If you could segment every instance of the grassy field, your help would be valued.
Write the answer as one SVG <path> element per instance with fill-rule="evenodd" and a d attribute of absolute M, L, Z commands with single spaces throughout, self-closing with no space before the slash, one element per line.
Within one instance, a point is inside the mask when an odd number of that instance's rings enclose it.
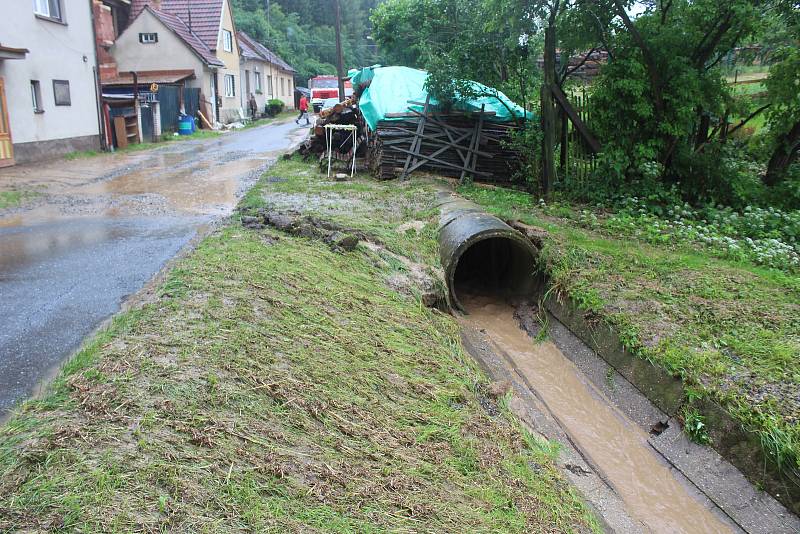
<path fill-rule="evenodd" d="M 596 229 L 588 229 L 580 222 L 585 213 L 570 205 L 544 206 L 527 194 L 508 190 L 463 187 L 460 192 L 494 213 L 545 228 L 550 234 L 542 255 L 542 267 L 550 275 L 552 283 L 575 300 L 584 310 L 615 326 L 628 349 L 679 376 L 689 385 L 688 414 L 693 400 L 707 395 L 717 400 L 747 428 L 758 433 L 764 446 L 785 466 L 800 469 L 800 350 L 800 276 L 717 257 L 699 247 L 683 244 L 652 245 L 631 235 L 621 236 L 616 230 L 603 227 L 602 218 Z"/>
<path fill-rule="evenodd" d="M 0 530 L 107 532 L 154 531 L 217 532 L 599 532 L 597 523 L 553 466 L 558 447 L 526 432 L 509 413 L 504 400 L 487 397 L 486 379 L 460 347 L 457 324 L 447 315 L 421 306 L 414 289 L 400 283 L 414 261 L 429 269 L 435 261 L 433 185 L 423 181 L 380 183 L 367 178 L 340 183 L 325 181 L 312 166 L 295 161 L 282 161 L 267 173 L 243 201 L 245 211 L 263 207 L 298 209 L 354 226 L 371 236 L 372 244 L 348 253 L 335 252 L 321 242 L 268 230 L 248 230 L 235 220 L 203 241 L 195 251 L 172 270 L 154 302 L 122 314 L 69 363 L 43 398 L 27 402 L 0 431 Z"/>

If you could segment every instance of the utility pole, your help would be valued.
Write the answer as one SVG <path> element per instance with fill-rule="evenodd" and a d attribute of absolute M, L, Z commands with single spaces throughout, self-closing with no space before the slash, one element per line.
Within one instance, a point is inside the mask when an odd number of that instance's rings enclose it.
<path fill-rule="evenodd" d="M 265 4 L 267 23 L 267 40 L 269 44 L 270 30 L 270 0 L 265 0 Z"/>
<path fill-rule="evenodd" d="M 344 77 L 343 62 L 343 57 L 341 41 L 341 25 L 340 0 L 334 0 L 335 6 L 335 33 L 336 41 L 337 63 L 337 75 L 339 95 L 339 100 L 342 101 L 345 99 Z"/>

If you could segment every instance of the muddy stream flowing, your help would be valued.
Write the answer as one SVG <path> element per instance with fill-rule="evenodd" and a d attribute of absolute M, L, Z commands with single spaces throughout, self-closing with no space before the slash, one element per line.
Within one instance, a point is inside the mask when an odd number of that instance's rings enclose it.
<path fill-rule="evenodd" d="M 484 332 L 497 347 L 506 353 L 517 369 L 539 396 L 570 438 L 602 473 L 622 499 L 629 514 L 652 533 L 720 533 L 731 531 L 714 514 L 692 496 L 684 485 L 672 475 L 668 467 L 653 451 L 647 442 L 647 434 L 618 410 L 585 378 L 577 367 L 551 342 L 537 343 L 521 328 L 514 316 L 514 308 L 496 297 L 464 295 L 460 299 L 468 313 L 460 319 L 464 324 Z"/>

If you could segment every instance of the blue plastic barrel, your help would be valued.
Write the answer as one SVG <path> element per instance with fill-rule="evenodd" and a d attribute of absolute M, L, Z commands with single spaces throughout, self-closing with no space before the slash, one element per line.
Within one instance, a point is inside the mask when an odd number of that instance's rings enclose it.
<path fill-rule="evenodd" d="M 178 126 L 178 133 L 181 135 L 191 135 L 194 130 L 194 123 L 192 117 L 184 115 L 179 117 Z"/>

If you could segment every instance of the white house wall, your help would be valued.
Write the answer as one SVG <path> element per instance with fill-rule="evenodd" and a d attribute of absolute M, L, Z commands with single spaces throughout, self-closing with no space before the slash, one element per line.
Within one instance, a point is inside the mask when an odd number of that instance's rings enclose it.
<path fill-rule="evenodd" d="M 267 91 L 267 86 L 268 64 L 262 61 L 248 59 L 242 62 L 240 73 L 240 77 L 242 88 L 240 101 L 243 109 L 248 110 L 249 95 L 245 94 L 247 73 L 249 73 L 250 85 L 250 91 L 255 97 L 259 113 L 264 113 L 266 102 L 269 98 Z M 261 73 L 261 91 L 257 92 L 255 86 L 255 72 Z"/>
<path fill-rule="evenodd" d="M 294 90 L 295 86 L 294 85 L 293 73 L 287 71 L 275 69 L 273 72 L 275 76 L 274 86 L 273 87 L 274 97 L 283 101 L 286 109 L 295 109 Z"/>
<path fill-rule="evenodd" d="M 190 69 L 194 71 L 196 79 L 187 81 L 187 87 L 199 87 L 207 98 L 211 99 L 211 89 L 210 72 L 204 63 L 189 47 L 185 42 L 147 10 L 144 10 L 118 38 L 110 50 L 116 61 L 120 73 L 135 71 L 166 70 L 179 70 Z M 139 42 L 139 33 L 158 33 L 158 43 L 144 44 Z"/>
<path fill-rule="evenodd" d="M 220 113 L 220 120 L 227 123 L 238 120 L 241 107 L 241 100 L 243 88 L 240 76 L 240 63 L 238 43 L 229 4 L 226 0 L 223 5 L 220 28 L 218 34 L 217 48 L 215 52 L 218 59 L 224 63 L 225 67 L 218 69 L 219 91 L 222 102 Z M 235 93 L 233 97 L 225 97 L 224 75 L 230 75 L 234 77 L 234 83 Z M 223 46 L 223 29 L 232 33 L 232 52 L 226 52 Z"/>
<path fill-rule="evenodd" d="M 75 150 L 99 149 L 100 143 L 95 78 L 93 69 L 96 65 L 90 2 L 82 0 L 62 0 L 64 24 L 34 16 L 32 0 L 2 0 L 3 6 L 0 22 L 0 38 L 5 46 L 29 49 L 24 59 L 0 60 L 0 75 L 4 80 L 15 159 L 18 163 L 48 158 Z M 71 106 L 55 106 L 53 80 L 68 80 Z M 31 94 L 31 80 L 39 80 L 44 113 L 34 113 Z"/>

